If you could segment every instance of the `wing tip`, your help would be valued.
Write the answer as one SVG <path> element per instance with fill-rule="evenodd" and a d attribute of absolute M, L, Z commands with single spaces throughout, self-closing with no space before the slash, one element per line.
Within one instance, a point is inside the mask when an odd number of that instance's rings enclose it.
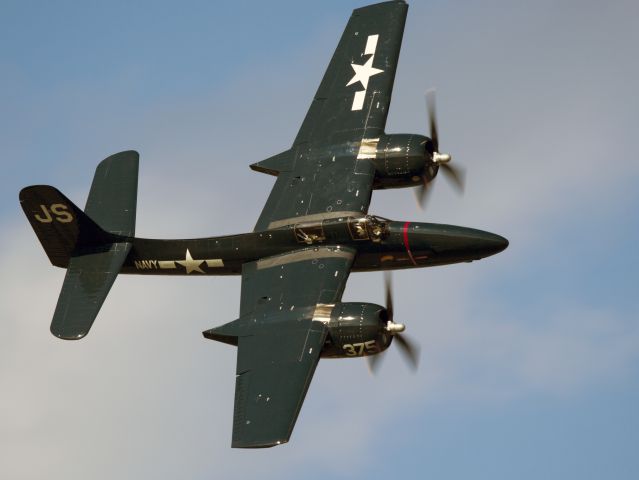
<path fill-rule="evenodd" d="M 287 438 L 285 439 L 262 441 L 233 440 L 231 447 L 234 448 L 256 449 L 263 448 L 269 448 L 281 445 L 288 443 L 289 439 Z"/>
<path fill-rule="evenodd" d="M 388 1 L 384 1 L 360 7 L 353 10 L 353 13 L 357 15 L 358 14 L 373 13 L 379 9 L 390 8 L 395 8 L 408 9 L 408 3 L 404 0 L 390 0 Z"/>
<path fill-rule="evenodd" d="M 79 332 L 62 332 L 55 329 L 52 324 L 50 330 L 51 334 L 56 337 L 63 340 L 80 340 L 84 338 L 88 334 L 88 330 Z"/>

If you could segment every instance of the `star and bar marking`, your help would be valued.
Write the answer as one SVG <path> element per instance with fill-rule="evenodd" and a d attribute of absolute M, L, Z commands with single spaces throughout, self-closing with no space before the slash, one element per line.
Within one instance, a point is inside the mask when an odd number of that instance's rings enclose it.
<path fill-rule="evenodd" d="M 184 259 L 174 260 L 135 260 L 134 265 L 137 270 L 168 269 L 176 269 L 178 264 L 186 269 L 186 274 L 197 272 L 203 274 L 207 273 L 202 268 L 203 264 L 211 268 L 219 268 L 224 267 L 223 259 L 194 259 L 187 247 Z"/>
<path fill-rule="evenodd" d="M 370 77 L 383 72 L 384 70 L 372 67 L 379 37 L 378 34 L 368 36 L 364 52 L 364 55 L 371 55 L 365 63 L 361 65 L 353 63 L 350 64 L 355 74 L 345 86 L 349 86 L 359 82 L 363 86 L 364 90 L 356 91 L 354 96 L 351 111 L 357 111 L 362 110 Z"/>

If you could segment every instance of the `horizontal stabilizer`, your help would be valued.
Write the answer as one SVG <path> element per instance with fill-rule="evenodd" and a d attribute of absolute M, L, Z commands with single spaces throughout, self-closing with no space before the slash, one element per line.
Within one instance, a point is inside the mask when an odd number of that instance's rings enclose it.
<path fill-rule="evenodd" d="M 83 338 L 89 331 L 131 248 L 131 242 L 120 242 L 103 246 L 90 253 L 72 257 L 70 261 L 56 308 L 51 326 L 51 334 L 63 339 L 72 340 Z"/>
<path fill-rule="evenodd" d="M 202 332 L 205 338 L 236 346 L 238 345 L 238 338 L 242 333 L 246 334 L 240 326 L 245 322 L 242 322 L 241 318 L 218 327 Z"/>
<path fill-rule="evenodd" d="M 85 213 L 106 231 L 123 236 L 133 236 L 135 231 L 137 195 L 139 160 L 139 154 L 135 151 L 125 151 L 110 156 L 101 162 L 96 169 L 90 191 L 85 208 Z"/>
<path fill-rule="evenodd" d="M 294 155 L 291 149 L 259 162 L 249 165 L 252 170 L 271 175 L 278 176 L 280 172 L 291 171 L 294 166 Z"/>

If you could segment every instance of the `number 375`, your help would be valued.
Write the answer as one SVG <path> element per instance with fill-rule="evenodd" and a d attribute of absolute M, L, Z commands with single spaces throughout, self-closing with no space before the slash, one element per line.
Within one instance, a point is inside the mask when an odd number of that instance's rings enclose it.
<path fill-rule="evenodd" d="M 378 353 L 379 349 L 374 339 L 366 342 L 361 343 L 347 344 L 342 345 L 346 355 L 347 356 L 361 356 L 365 354 L 371 354 Z"/>

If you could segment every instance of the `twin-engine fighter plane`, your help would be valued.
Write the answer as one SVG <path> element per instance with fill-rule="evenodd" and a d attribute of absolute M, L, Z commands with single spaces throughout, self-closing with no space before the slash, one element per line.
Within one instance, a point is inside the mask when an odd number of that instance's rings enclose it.
<path fill-rule="evenodd" d="M 84 211 L 52 186 L 37 185 L 24 188 L 18 195 L 24 211 L 52 264 L 67 270 L 51 326 L 52 334 L 65 340 L 81 339 L 88 333 L 118 273 L 154 275 L 242 275 L 240 318 L 202 333 L 206 338 L 237 346 L 237 362 L 232 447 L 247 448 L 268 447 L 288 442 L 319 358 L 372 356 L 386 350 L 395 338 L 409 356 L 415 354 L 401 334 L 405 326 L 393 321 L 391 297 L 387 290 L 387 307 L 362 302 L 342 303 L 341 299 L 350 271 L 372 271 L 434 266 L 477 260 L 502 251 L 509 243 L 501 236 L 474 229 L 445 225 L 389 220 L 367 214 L 373 189 L 416 187 L 423 190 L 442 168 L 458 179 L 457 171 L 449 166 L 450 156 L 439 152 L 433 107 L 430 111 L 431 138 L 417 134 L 386 134 L 384 130 L 408 7 L 404 1 L 390 1 L 357 9 L 353 12 L 300 129 L 290 149 L 250 166 L 254 170 L 276 176 L 276 181 L 253 232 L 230 236 L 180 240 L 147 239 L 134 237 L 139 153 L 130 150 L 107 157 L 97 168 Z"/>

